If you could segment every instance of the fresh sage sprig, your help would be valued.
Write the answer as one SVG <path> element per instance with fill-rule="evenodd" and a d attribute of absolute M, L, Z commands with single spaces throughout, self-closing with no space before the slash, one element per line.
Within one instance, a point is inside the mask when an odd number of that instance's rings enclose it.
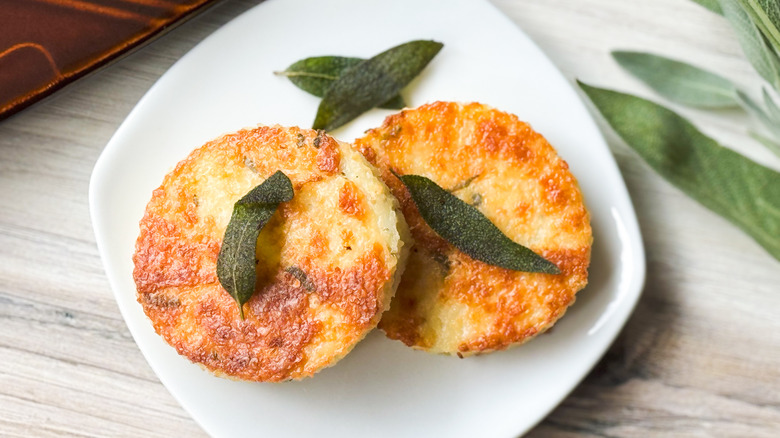
<path fill-rule="evenodd" d="M 693 107 L 708 108 L 723 108 L 739 106 L 740 102 L 737 96 L 737 88 L 728 80 L 718 75 L 689 64 L 661 56 L 646 53 L 630 51 L 613 51 L 612 55 L 619 65 L 652 88 L 657 93 L 674 102 Z"/>
<path fill-rule="evenodd" d="M 525 247 L 513 241 L 503 233 L 486 217 L 476 208 L 466 203 L 439 186 L 428 178 L 417 175 L 399 175 L 393 172 L 407 188 L 423 219 L 434 231 L 458 249 L 473 258 L 495 266 L 518 271 L 560 274 L 559 267 Z"/>
<path fill-rule="evenodd" d="M 780 47 L 780 3 L 776 0 L 727 0 L 729 1 L 739 1 L 740 5 L 750 17 L 751 21 L 758 27 L 771 46 L 776 48 Z M 722 9 L 723 7 L 726 0 L 720 0 Z"/>
<path fill-rule="evenodd" d="M 444 45 L 436 41 L 415 40 L 392 48 L 364 61 L 346 70 L 328 88 L 319 106 L 312 129 L 333 130 L 347 123 L 367 111 L 386 102 L 397 94 L 422 71 Z"/>
<path fill-rule="evenodd" d="M 763 89 L 763 99 L 766 109 L 727 79 L 716 74 L 682 62 L 654 54 L 626 51 L 612 51 L 613 57 L 624 69 L 645 83 L 659 94 L 673 102 L 691 107 L 706 108 L 723 108 L 739 106 L 756 117 L 759 121 L 772 136 L 773 140 L 758 133 L 750 132 L 751 136 L 759 140 L 780 157 L 780 111 L 767 90 Z"/>
<path fill-rule="evenodd" d="M 690 122 L 664 107 L 647 100 L 626 94 L 590 86 L 578 81 L 580 86 L 614 131 L 646 161 L 659 174 L 703 205 L 734 223 L 750 235 L 773 256 L 780 261 L 780 173 L 756 163 L 722 146 L 696 129 Z"/>
<path fill-rule="evenodd" d="M 778 28 L 780 24 L 780 6 L 776 0 L 717 0 L 719 5 L 719 13 L 729 22 L 746 57 L 758 74 L 764 78 L 776 92 L 780 92 L 780 32 Z"/>
<path fill-rule="evenodd" d="M 772 255 L 780 261 L 780 174 L 719 145 L 716 141 L 704 135 L 685 119 L 661 106 L 641 98 L 579 83 L 582 88 L 605 119 L 625 142 L 639 153 L 642 158 L 662 176 L 705 206 L 736 224 L 750 235 Z M 674 102 L 689 106 L 710 108 L 739 105 L 757 118 L 773 138 L 756 132 L 748 131 L 752 137 L 780 156 L 780 110 L 767 87 L 763 89 L 763 106 L 725 78 L 697 67 L 657 55 L 619 51 L 612 53 L 618 63 L 661 95 Z M 723 16 L 731 25 L 746 56 L 756 70 L 776 92 L 780 92 L 780 4 L 775 0 L 693 0 L 706 8 Z"/>
<path fill-rule="evenodd" d="M 749 9 L 742 0 L 719 0 L 723 15 L 734 30 L 738 41 L 747 59 L 758 73 L 776 90 L 780 91 L 780 60 L 776 51 L 780 49 L 780 44 L 774 45 L 774 50 L 766 36 L 752 19 Z"/>
<path fill-rule="evenodd" d="M 222 287 L 237 301 L 240 318 L 244 319 L 243 305 L 253 296 L 256 280 L 256 247 L 259 233 L 272 217 L 280 203 L 289 201 L 293 198 L 294 192 L 290 179 L 281 171 L 277 172 L 249 192 L 234 204 L 232 215 L 227 227 L 217 261 L 217 274 Z"/>
<path fill-rule="evenodd" d="M 617 62 L 630 73 L 644 82 L 658 93 L 671 101 L 688 106 L 703 108 L 712 108 L 740 106 L 755 117 L 770 135 L 748 130 L 750 136 L 780 157 L 780 111 L 769 90 L 763 89 L 763 105 L 750 97 L 749 93 L 739 88 L 727 79 L 698 67 L 657 55 L 636 52 L 616 51 L 612 53 Z M 703 6 L 723 16 L 731 25 L 746 56 L 757 72 L 776 93 L 780 91 L 780 3 L 775 0 L 693 0 Z"/>
<path fill-rule="evenodd" d="M 286 77 L 299 88 L 317 97 L 323 97 L 330 86 L 346 70 L 365 60 L 361 58 L 334 56 L 319 56 L 306 58 L 295 62 L 286 69 L 282 71 L 275 72 L 275 74 Z M 402 109 L 407 106 L 401 95 L 398 94 L 378 107 L 388 109 Z"/>
<path fill-rule="evenodd" d="M 765 126 L 769 133 L 773 136 L 775 140 L 772 140 L 772 145 L 768 148 L 780 156 L 780 144 L 777 142 L 780 141 L 780 123 L 771 115 L 770 110 L 765 110 L 756 102 L 745 93 L 741 91 L 738 91 L 737 95 L 742 106 L 745 110 L 755 116 L 761 124 Z M 754 137 L 759 134 L 749 130 L 749 134 Z"/>

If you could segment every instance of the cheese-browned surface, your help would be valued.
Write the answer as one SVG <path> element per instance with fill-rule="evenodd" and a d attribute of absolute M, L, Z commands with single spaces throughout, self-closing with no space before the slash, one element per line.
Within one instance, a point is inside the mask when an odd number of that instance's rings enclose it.
<path fill-rule="evenodd" d="M 134 258 L 138 300 L 159 334 L 181 354 L 220 375 L 256 381 L 281 381 L 309 376 L 342 357 L 376 325 L 394 292 L 399 266 L 405 252 L 402 240 L 408 230 L 389 191 L 360 153 L 322 133 L 295 128 L 261 127 L 223 136 L 194 151 L 174 169 L 154 192 L 141 223 Z M 295 193 L 292 201 L 283 203 L 257 239 L 257 289 L 245 307 L 245 320 L 240 320 L 236 303 L 220 285 L 216 273 L 216 262 L 222 239 L 235 202 L 279 169 L 291 179 Z"/>
<path fill-rule="evenodd" d="M 382 318 L 380 326 L 390 338 L 399 340 L 410 346 L 432 352 L 465 355 L 502 349 L 526 341 L 550 327 L 575 300 L 575 294 L 586 285 L 592 238 L 589 217 L 576 181 L 566 164 L 544 138 L 515 116 L 478 104 L 437 102 L 414 109 L 406 110 L 387 118 L 381 127 L 370 130 L 355 146 L 383 172 L 383 178 L 398 199 L 415 241 L 406 270 L 390 309 Z M 530 248 L 557 265 L 562 271 L 561 275 L 515 272 L 476 261 L 453 247 L 436 234 L 422 219 L 407 191 L 391 171 L 426 176 L 464 201 L 476 207 L 512 240 Z"/>

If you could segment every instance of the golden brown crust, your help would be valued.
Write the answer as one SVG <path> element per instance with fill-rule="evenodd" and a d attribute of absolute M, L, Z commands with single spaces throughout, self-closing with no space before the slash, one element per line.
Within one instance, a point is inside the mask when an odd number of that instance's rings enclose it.
<path fill-rule="evenodd" d="M 477 103 L 465 104 L 437 102 L 389 116 L 381 127 L 371 130 L 355 143 L 357 149 L 383 172 L 383 178 L 399 201 L 415 242 L 407 268 L 390 309 L 383 317 L 380 327 L 392 338 L 419 349 L 461 355 L 499 350 L 525 341 L 550 327 L 574 300 L 576 292 L 586 285 L 592 238 L 589 217 L 576 181 L 566 164 L 544 138 L 514 116 Z M 514 272 L 473 260 L 439 237 L 421 218 L 405 187 L 391 174 L 390 169 L 402 174 L 418 174 L 430 178 L 466 202 L 476 206 L 508 236 L 554 262 L 562 271 L 561 275 Z"/>
<path fill-rule="evenodd" d="M 364 217 L 365 213 L 365 204 L 364 197 L 355 184 L 351 182 L 346 182 L 339 191 L 339 207 L 343 213 L 360 218 Z"/>
<path fill-rule="evenodd" d="M 387 188 L 374 178 L 373 187 L 363 174 L 356 184 L 339 166 L 346 163 L 372 176 L 370 165 L 348 147 L 323 133 L 295 128 L 261 127 L 230 134 L 203 145 L 175 167 L 153 194 L 141 223 L 133 261 L 138 300 L 159 334 L 181 354 L 222 376 L 259 381 L 281 381 L 309 376 L 345 355 L 378 321 L 390 298 L 399 256 L 399 242 L 391 242 L 377 220 L 380 215 L 390 215 L 394 225 L 397 218 Z M 245 320 L 240 320 L 236 303 L 220 285 L 216 275 L 216 259 L 234 202 L 279 169 L 290 177 L 296 194 L 292 201 L 282 204 L 257 241 L 258 279 L 255 293 L 245 306 Z M 373 204 L 366 202 L 366 193 L 379 200 Z"/>

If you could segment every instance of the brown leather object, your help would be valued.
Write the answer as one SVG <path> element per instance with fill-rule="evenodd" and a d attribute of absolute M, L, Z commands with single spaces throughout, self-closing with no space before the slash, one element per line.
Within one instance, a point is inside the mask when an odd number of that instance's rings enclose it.
<path fill-rule="evenodd" d="M 61 88 L 76 79 L 116 58 L 123 53 L 149 40 L 183 18 L 191 16 L 216 0 L 0 0 L 0 119 L 5 118 Z"/>

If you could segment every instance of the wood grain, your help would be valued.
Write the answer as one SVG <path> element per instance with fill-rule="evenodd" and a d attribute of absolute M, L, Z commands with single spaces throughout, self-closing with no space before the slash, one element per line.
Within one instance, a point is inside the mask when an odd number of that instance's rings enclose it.
<path fill-rule="evenodd" d="M 253 0 L 227 0 L 139 51 L 0 123 L 0 390 L 0 437 L 135 437 L 206 436 L 174 400 L 151 372 L 126 328 L 109 289 L 95 245 L 88 212 L 87 188 L 92 166 L 111 135 L 146 90 L 182 55 L 220 26 L 257 3 Z M 648 258 L 648 280 L 642 299 L 623 332 L 600 363 L 571 395 L 530 433 L 529 437 L 780 437 L 780 317 L 780 264 L 733 226 L 703 208 L 658 177 L 612 134 L 606 135 L 621 168 L 639 216 Z M 650 91 L 620 71 L 607 52 L 615 48 L 646 50 L 688 60 L 717 71 L 755 93 L 761 88 L 759 78 L 744 60 L 728 26 L 719 17 L 686 0 L 545 0 L 494 0 L 494 4 L 525 30 L 569 78 L 653 97 Z M 707 133 L 759 161 L 780 169 L 780 161 L 744 135 L 750 121 L 738 111 L 701 112 L 679 109 Z"/>

